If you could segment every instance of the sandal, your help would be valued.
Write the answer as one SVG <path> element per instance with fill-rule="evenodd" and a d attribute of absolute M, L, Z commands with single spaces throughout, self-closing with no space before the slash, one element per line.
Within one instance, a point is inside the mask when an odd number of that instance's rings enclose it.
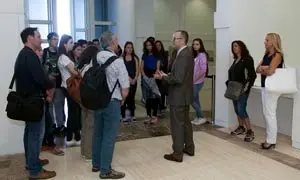
<path fill-rule="evenodd" d="M 152 119 L 149 115 L 146 120 L 145 119 L 144 124 L 148 124 L 151 123 Z"/>
<path fill-rule="evenodd" d="M 158 118 L 157 117 L 153 117 L 150 122 L 150 124 L 157 124 L 158 120 Z"/>
<path fill-rule="evenodd" d="M 59 156 L 64 156 L 64 151 L 56 147 L 52 147 L 54 148 L 48 150 L 51 154 Z"/>
<path fill-rule="evenodd" d="M 265 150 L 275 149 L 276 148 L 276 144 L 271 144 L 264 142 L 265 143 L 261 143 L 261 148 Z"/>

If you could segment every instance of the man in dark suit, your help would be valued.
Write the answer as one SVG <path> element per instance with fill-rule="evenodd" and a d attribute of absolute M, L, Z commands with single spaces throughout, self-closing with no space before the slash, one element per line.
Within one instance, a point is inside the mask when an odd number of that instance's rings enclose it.
<path fill-rule="evenodd" d="M 173 35 L 173 44 L 177 51 L 176 57 L 172 63 L 171 68 L 171 72 L 167 74 L 160 72 L 155 74 L 154 77 L 157 79 L 161 79 L 168 83 L 168 100 L 170 108 L 171 131 L 173 143 L 173 153 L 164 155 L 164 158 L 168 160 L 178 162 L 182 162 L 183 158 L 183 152 L 190 156 L 194 156 L 194 152 L 195 146 L 193 140 L 193 134 L 192 125 L 189 119 L 189 107 L 192 102 L 193 94 L 193 82 L 194 60 L 191 50 L 187 47 L 188 37 L 188 32 L 179 30 L 181 31 L 176 31 Z"/>

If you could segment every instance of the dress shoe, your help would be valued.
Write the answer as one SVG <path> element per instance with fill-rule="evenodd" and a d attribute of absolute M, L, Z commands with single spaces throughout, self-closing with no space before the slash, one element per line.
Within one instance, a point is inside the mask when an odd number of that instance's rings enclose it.
<path fill-rule="evenodd" d="M 49 171 L 42 169 L 40 173 L 38 175 L 34 176 L 29 176 L 29 180 L 44 179 L 50 179 L 56 176 L 56 172 L 54 171 Z"/>
<path fill-rule="evenodd" d="M 176 154 L 175 156 L 173 152 L 172 154 L 165 154 L 164 157 L 166 160 L 177 162 L 182 162 L 183 160 L 182 156 L 180 159 L 180 157 L 176 157 Z"/>
<path fill-rule="evenodd" d="M 194 156 L 194 151 L 189 151 L 185 149 L 184 148 L 183 153 L 184 153 L 188 155 L 189 156 Z"/>

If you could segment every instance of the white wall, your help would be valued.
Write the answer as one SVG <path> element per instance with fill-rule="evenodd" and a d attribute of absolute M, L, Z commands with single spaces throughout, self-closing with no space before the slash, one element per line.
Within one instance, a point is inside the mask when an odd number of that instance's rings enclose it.
<path fill-rule="evenodd" d="M 24 124 L 12 121 L 7 119 L 5 110 L 6 104 L 6 97 L 8 93 L 8 87 L 13 73 L 13 69 L 16 57 L 19 51 L 22 47 L 19 34 L 24 27 L 24 14 L 23 1 L 17 0 L 10 0 L 9 3 L 2 3 L 0 7 L 0 23 L 2 24 L 2 28 L 0 28 L 0 39 L 6 43 L 5 47 L 0 48 L 0 53 L 2 56 L 2 64 L 5 64 L 5 66 L 1 66 L 0 75 L 1 79 L 0 80 L 1 85 L 0 92 L 0 107 L 1 111 L 0 116 L 0 155 L 8 154 L 12 154 L 16 153 L 23 152 L 23 134 Z"/>
<path fill-rule="evenodd" d="M 117 28 L 117 35 L 119 39 L 119 43 L 121 47 L 124 47 L 126 41 L 130 41 L 134 42 L 135 40 L 135 0 L 116 0 L 116 14 L 117 20 L 116 18 Z"/>
<path fill-rule="evenodd" d="M 286 65 L 297 67 L 300 65 L 297 54 L 298 40 L 297 36 L 300 31 L 300 24 L 297 20 L 300 14 L 298 10 L 300 6 L 300 1 L 288 0 L 283 1 L 265 0 L 217 0 L 217 10 L 215 16 L 215 23 L 217 40 L 216 49 L 216 75 L 217 79 L 216 86 L 216 122 L 221 125 L 228 126 L 233 126 L 236 122 L 231 103 L 224 99 L 223 95 L 225 91 L 225 85 L 224 83 L 227 79 L 227 71 L 232 61 L 230 49 L 231 42 L 234 40 L 239 39 L 245 42 L 254 58 L 256 65 L 261 59 L 264 52 L 264 42 L 265 34 L 269 32 L 276 32 L 280 34 L 282 38 L 282 42 L 285 55 Z M 250 100 L 249 108 L 250 110 L 250 116 L 257 117 L 251 109 L 257 108 L 262 103 L 257 95 L 251 95 L 255 100 Z M 284 121 L 283 117 L 290 118 L 285 121 L 291 121 L 291 116 L 288 116 L 289 111 L 283 111 L 279 110 L 280 113 L 284 113 L 279 115 L 279 121 Z M 285 107 L 291 107 L 292 101 L 285 100 L 279 102 L 285 104 Z M 288 134 L 287 132 L 291 127 L 282 128 L 278 127 L 283 133 Z M 256 83 L 259 84 L 259 77 Z M 279 108 L 284 106 L 279 105 Z"/>
<path fill-rule="evenodd" d="M 154 0 L 136 0 L 135 3 L 135 30 L 136 34 L 135 49 L 138 56 L 141 57 L 143 50 L 143 42 L 145 41 L 147 37 L 156 35 L 155 34 L 154 17 Z"/>
<path fill-rule="evenodd" d="M 210 55 L 215 58 L 215 41 L 216 41 L 214 25 L 214 14 L 216 7 L 216 0 L 154 0 L 155 24 L 155 38 L 162 41 L 167 50 L 172 44 L 172 35 L 174 31 L 181 29 L 185 30 L 189 32 L 190 38 L 189 44 L 191 45 L 192 39 L 197 38 L 201 38 L 204 42 L 206 48 L 209 52 L 213 52 Z M 211 80 L 207 79 L 203 88 L 200 94 L 200 99 L 203 110 L 211 110 Z M 210 74 L 215 74 L 215 62 L 209 62 L 209 70 Z"/>
<path fill-rule="evenodd" d="M 188 31 L 190 35 L 190 44 L 191 40 L 197 37 L 203 39 L 205 45 L 208 50 L 215 50 L 215 31 L 213 22 L 216 5 L 216 0 L 154 0 L 155 18 L 155 34 L 156 38 L 162 40 L 165 45 L 171 45 L 171 40 L 173 32 L 179 29 L 183 29 Z"/>

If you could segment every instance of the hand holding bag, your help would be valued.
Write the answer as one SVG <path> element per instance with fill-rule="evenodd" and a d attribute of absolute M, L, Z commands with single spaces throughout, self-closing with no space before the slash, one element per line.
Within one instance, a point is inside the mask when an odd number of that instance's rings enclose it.
<path fill-rule="evenodd" d="M 285 67 L 285 64 L 283 68 L 278 68 L 276 69 L 274 74 L 270 76 L 267 76 L 265 83 L 265 86 L 266 90 L 272 93 L 285 94 L 292 94 L 297 92 L 298 91 L 297 86 L 296 74 L 296 70 L 295 68 Z"/>
<path fill-rule="evenodd" d="M 233 80 L 229 81 L 226 82 L 227 87 L 226 91 L 224 95 L 225 98 L 232 100 L 234 100 L 234 101 L 239 99 L 240 97 L 244 92 L 244 85 L 241 83 L 237 81 L 234 81 L 235 77 L 234 79 L 235 75 L 234 77 L 234 72 L 231 73 L 231 74 L 233 78 Z M 247 79 L 247 71 L 245 68 L 245 79 Z M 237 62 L 234 62 L 234 67 L 236 63 Z"/>
<path fill-rule="evenodd" d="M 22 96 L 15 91 L 12 91 L 13 86 L 15 79 L 15 74 L 12 79 L 9 87 L 10 91 L 7 97 L 7 104 L 6 109 L 7 117 L 11 119 L 16 120 L 28 122 L 37 122 L 41 120 L 43 116 L 44 112 L 44 105 L 45 101 L 43 95 L 41 94 L 29 96 Z"/>

